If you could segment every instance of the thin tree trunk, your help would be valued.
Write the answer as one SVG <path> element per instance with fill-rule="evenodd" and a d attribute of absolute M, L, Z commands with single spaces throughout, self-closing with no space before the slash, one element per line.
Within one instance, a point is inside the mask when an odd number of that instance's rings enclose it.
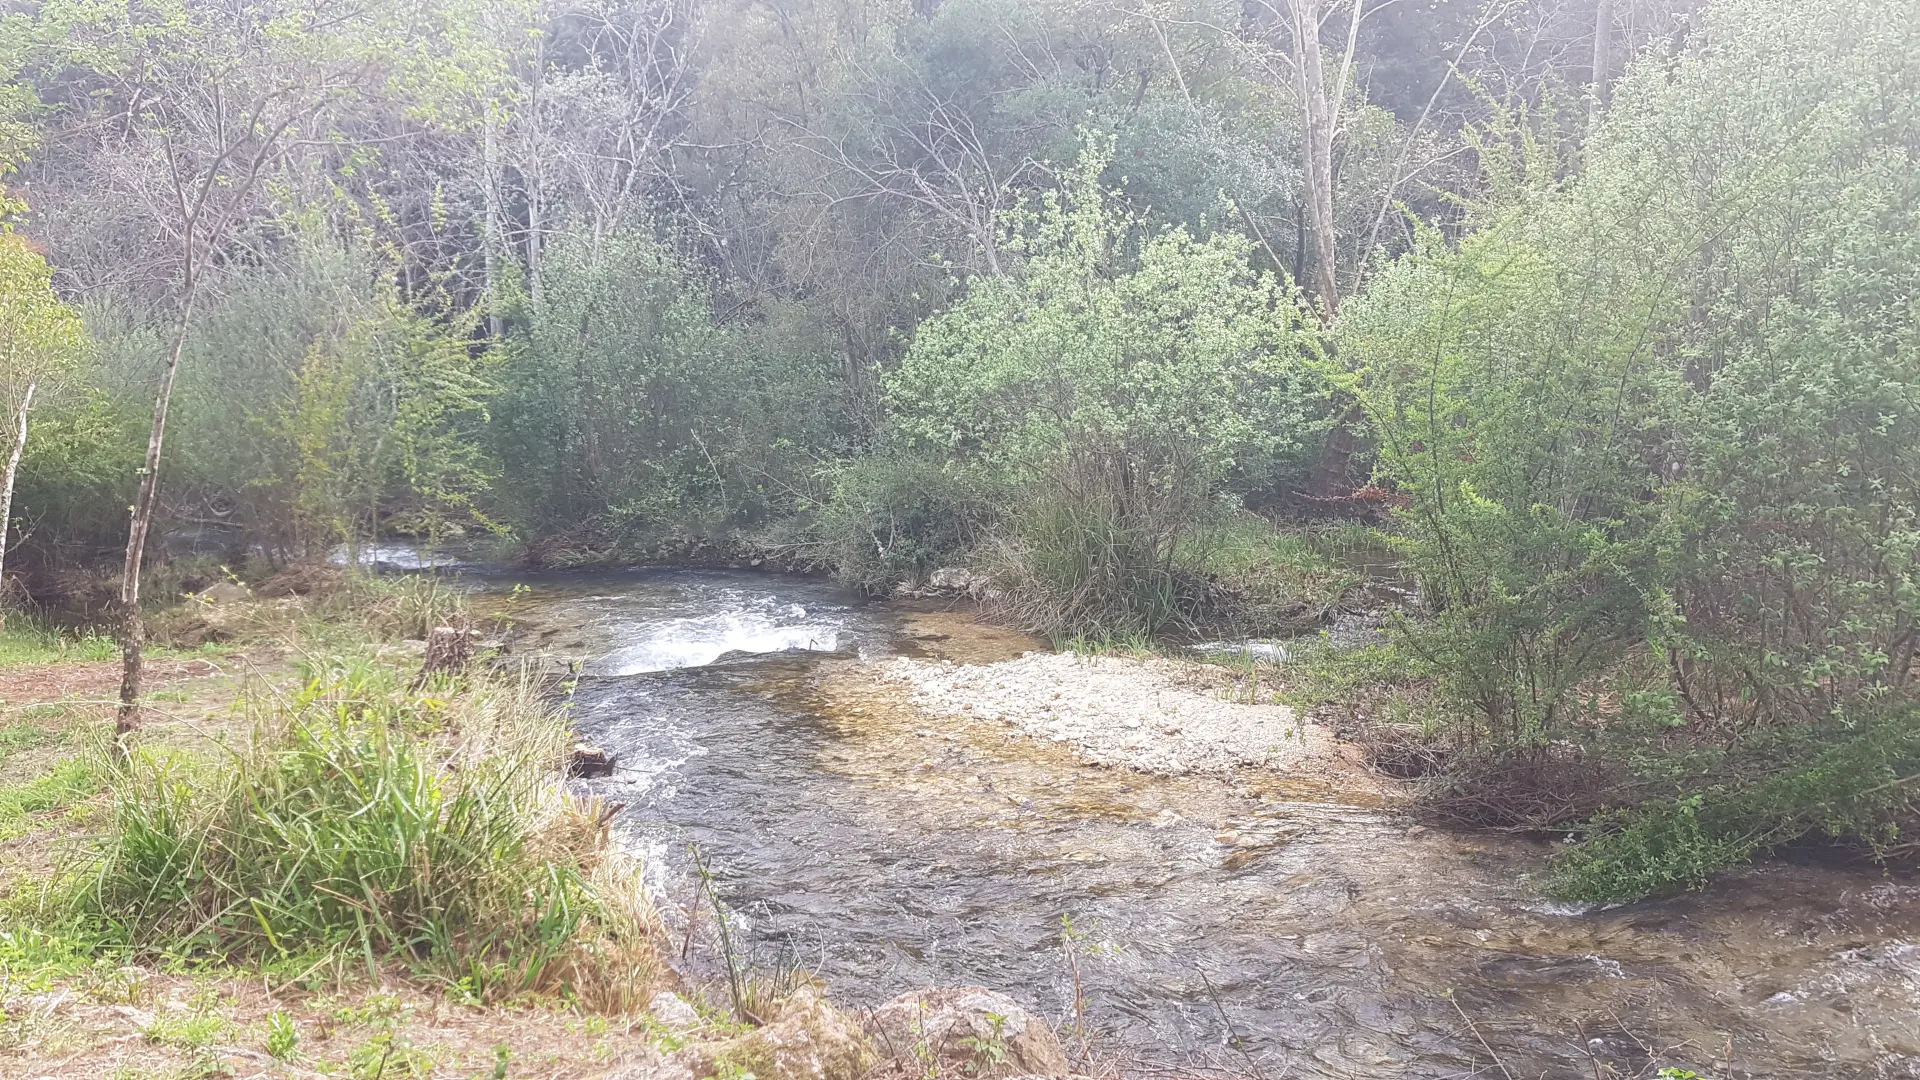
<path fill-rule="evenodd" d="M 24 394 L 18 417 L 16 435 L 4 477 L 4 490 L 0 490 L 0 583 L 4 583 L 4 563 L 10 529 L 11 506 L 19 466 L 27 439 L 29 414 L 37 386 L 37 382 L 29 381 Z"/>
<path fill-rule="evenodd" d="M 1592 94 L 1590 119 L 1597 120 L 1605 105 L 1608 93 L 1611 62 L 1610 49 L 1613 25 L 1613 0 L 1597 0 L 1591 63 L 1591 84 Z"/>
<path fill-rule="evenodd" d="M 483 249 L 488 336 L 490 340 L 498 341 L 504 333 L 500 302 L 500 259 L 502 228 L 502 217 L 499 193 L 501 181 L 501 171 L 496 118 L 490 111 L 484 122 L 482 183 L 484 204 Z"/>
<path fill-rule="evenodd" d="M 197 280 L 189 286 L 159 390 L 142 475 L 132 512 L 121 586 L 123 673 L 115 731 L 117 740 L 124 744 L 125 737 L 137 728 L 143 677 L 144 624 L 140 603 L 140 581 L 145 546 L 155 503 L 161 455 L 172 390 L 197 296 Z"/>
<path fill-rule="evenodd" d="M 1315 286 L 1323 319 L 1329 326 L 1338 315 L 1337 249 L 1334 227 L 1332 153 L 1335 109 L 1327 94 L 1319 36 L 1321 9 L 1319 0 L 1291 0 L 1295 61 L 1305 131 L 1306 207 L 1313 245 Z M 1309 495 L 1324 499 L 1344 493 L 1351 459 L 1360 444 L 1351 427 L 1361 419 L 1356 403 L 1342 401 L 1343 411 L 1330 432 L 1308 481 Z M 1349 60 L 1364 0 L 1354 0 L 1356 5 L 1349 31 Z M 1348 64 L 1342 63 L 1343 80 Z M 1344 94 L 1344 84 L 1335 91 Z"/>
<path fill-rule="evenodd" d="M 1293 34 L 1305 132 L 1307 199 L 1315 256 L 1315 282 L 1323 315 L 1329 322 L 1338 314 L 1337 253 L 1334 234 L 1332 157 L 1333 117 L 1325 83 L 1319 35 L 1320 0 L 1293 0 L 1291 7 L 1294 21 Z"/>

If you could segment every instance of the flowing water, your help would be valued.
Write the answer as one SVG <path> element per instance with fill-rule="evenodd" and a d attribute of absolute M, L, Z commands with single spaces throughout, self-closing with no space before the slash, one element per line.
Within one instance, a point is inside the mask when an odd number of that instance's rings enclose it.
<path fill-rule="evenodd" d="M 696 848 L 710 868 L 742 950 L 762 964 L 795 963 L 822 976 L 840 1001 L 871 1004 L 913 986 L 979 984 L 1001 989 L 1089 1033 L 1095 1047 L 1140 1069 L 1210 1066 L 1258 1077 L 1632 1077 L 1678 1063 L 1715 1077 L 1920 1076 L 1920 886 L 1861 866 L 1785 862 L 1742 873 L 1701 895 L 1598 911 L 1543 902 L 1528 884 L 1548 845 L 1512 837 L 1419 830 L 1358 783 L 1291 781 L 1253 770 L 1222 777 L 1159 778 L 1081 765 L 1068 754 L 984 722 L 924 718 L 872 673 L 872 660 L 895 652 L 985 663 L 1038 644 L 955 615 L 864 606 L 823 584 L 790 578 L 694 571 L 597 571 L 489 579 L 520 628 L 514 648 L 583 661 L 574 704 L 582 735 L 620 754 L 617 775 L 592 786 L 621 804 L 624 834 L 653 857 L 664 905 L 682 907 L 698 895 L 688 852 Z"/>

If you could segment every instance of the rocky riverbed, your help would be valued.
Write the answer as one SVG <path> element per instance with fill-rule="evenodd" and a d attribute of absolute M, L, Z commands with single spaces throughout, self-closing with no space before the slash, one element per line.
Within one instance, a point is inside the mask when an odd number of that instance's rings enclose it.
<path fill-rule="evenodd" d="M 1283 705 L 1233 701 L 1239 690 L 1220 668 L 1161 658 L 1030 652 L 1017 658 L 979 665 L 902 657 L 883 662 L 882 675 L 907 686 L 914 704 L 932 715 L 1001 722 L 1033 737 L 1069 745 L 1087 762 L 1159 775 L 1222 771 L 1246 765 L 1281 770 L 1313 768 L 1332 756 L 1331 735 Z"/>

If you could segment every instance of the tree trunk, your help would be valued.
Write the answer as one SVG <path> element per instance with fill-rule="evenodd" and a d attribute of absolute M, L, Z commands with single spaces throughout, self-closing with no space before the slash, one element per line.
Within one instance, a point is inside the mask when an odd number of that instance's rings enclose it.
<path fill-rule="evenodd" d="M 1611 62 L 1610 49 L 1613 24 L 1613 0 L 1597 0 L 1591 66 L 1592 111 L 1590 118 L 1596 120 L 1605 106 L 1608 92 Z"/>
<path fill-rule="evenodd" d="M 1338 312 L 1337 271 L 1337 251 L 1334 233 L 1332 160 L 1333 110 L 1327 96 L 1319 35 L 1321 15 L 1319 0 L 1292 0 L 1293 38 L 1305 133 L 1306 194 L 1315 256 L 1315 285 L 1323 316 L 1330 322 Z"/>
<path fill-rule="evenodd" d="M 27 439 L 29 414 L 37 386 L 37 382 L 29 381 L 24 394 L 18 417 L 16 435 L 4 477 L 4 489 L 0 491 L 0 590 L 4 590 L 4 563 L 10 529 L 11 506 L 18 469 Z"/>
<path fill-rule="evenodd" d="M 496 119 L 490 111 L 484 122 L 482 180 L 484 205 L 483 250 L 488 336 L 491 341 L 498 341 L 504 334 L 500 300 L 500 254 L 502 246 L 502 218 L 500 193 L 501 173 Z"/>
<path fill-rule="evenodd" d="M 124 738 L 137 728 L 143 677 L 144 624 L 140 604 L 140 581 L 145 546 L 155 502 L 160 462 L 171 395 L 197 295 L 197 282 L 190 284 L 159 389 L 140 485 L 133 505 L 120 594 L 122 625 L 123 675 L 115 726 L 116 740 L 124 747 Z"/>

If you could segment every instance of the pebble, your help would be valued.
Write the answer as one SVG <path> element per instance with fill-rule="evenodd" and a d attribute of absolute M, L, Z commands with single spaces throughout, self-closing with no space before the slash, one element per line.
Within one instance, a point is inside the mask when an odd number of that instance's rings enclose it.
<path fill-rule="evenodd" d="M 937 716 L 969 716 L 1001 722 L 1025 734 L 1070 745 L 1087 762 L 1161 775 L 1224 771 L 1241 766 L 1291 768 L 1328 757 L 1331 739 L 1322 728 L 1304 722 L 1285 706 L 1232 703 L 1216 696 L 1204 675 L 1196 680 L 1193 665 L 1160 658 L 1145 659 L 1033 652 L 1019 658 L 986 665 L 961 665 L 899 657 L 884 662 L 882 676 L 908 685 L 914 704 Z"/>

